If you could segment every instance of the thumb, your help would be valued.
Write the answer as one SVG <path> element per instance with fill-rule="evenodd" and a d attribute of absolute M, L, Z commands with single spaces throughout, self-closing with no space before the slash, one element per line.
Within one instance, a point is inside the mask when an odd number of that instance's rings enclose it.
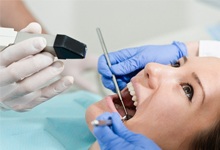
<path fill-rule="evenodd" d="M 129 143 L 130 145 L 131 146 L 138 145 L 140 149 L 155 150 L 160 150 L 159 146 L 156 145 L 152 140 L 148 138 L 143 135 L 139 134 L 137 134 L 127 129 L 123 123 L 122 122 L 119 115 L 117 113 L 113 113 L 112 115 L 112 119 L 113 123 L 112 125 L 114 133 L 118 135 L 121 139 L 122 141 L 124 138 L 124 143 Z"/>
<path fill-rule="evenodd" d="M 110 143 L 108 142 L 115 140 L 119 138 L 112 130 L 110 127 L 111 126 L 95 126 L 93 131 L 95 136 L 99 142 L 104 143 L 102 144 L 106 143 Z M 106 120 L 112 117 L 112 113 L 107 112 L 105 113 L 104 113 L 96 118 L 98 119 L 96 120 Z"/>
<path fill-rule="evenodd" d="M 109 126 L 96 126 L 93 131 L 95 136 L 99 142 L 104 143 L 110 143 L 108 142 L 118 138 L 118 136 L 112 132 L 112 131 Z"/>
<path fill-rule="evenodd" d="M 121 120 L 121 119 L 118 113 L 113 113 L 112 116 L 112 123 L 113 121 L 112 126 L 113 130 L 119 137 L 123 137 L 123 139 L 127 139 L 125 138 L 132 134 L 132 132 L 128 130 Z"/>
<path fill-rule="evenodd" d="M 124 148 L 133 149 L 135 148 L 134 145 L 132 145 L 125 140 L 125 139 L 120 137 L 113 132 L 110 128 L 111 127 L 105 126 L 101 126 L 103 127 L 95 127 L 94 130 L 94 135 L 96 136 L 97 140 L 100 145 L 101 149 L 112 150 L 114 150 Z"/>
<path fill-rule="evenodd" d="M 41 25 L 35 22 L 33 22 L 31 23 L 25 27 L 25 28 L 20 31 L 22 32 L 36 33 L 40 34 L 42 32 L 42 28 Z"/>

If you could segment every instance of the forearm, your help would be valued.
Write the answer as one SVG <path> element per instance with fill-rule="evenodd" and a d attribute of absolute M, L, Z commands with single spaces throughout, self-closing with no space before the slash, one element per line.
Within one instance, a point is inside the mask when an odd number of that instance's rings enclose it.
<path fill-rule="evenodd" d="M 0 26 L 7 27 L 9 27 L 13 28 L 18 31 L 20 30 L 29 24 L 29 23 L 34 22 L 38 22 L 28 9 L 26 7 L 23 2 L 24 1 L 18 0 L 13 0 L 15 1 L 7 0 L 0 0 L 0 11 L 1 17 Z M 44 29 L 43 32 L 45 33 Z"/>

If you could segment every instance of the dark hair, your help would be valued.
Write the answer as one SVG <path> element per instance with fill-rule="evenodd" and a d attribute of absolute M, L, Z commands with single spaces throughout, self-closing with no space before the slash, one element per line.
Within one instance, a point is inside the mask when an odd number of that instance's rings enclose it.
<path fill-rule="evenodd" d="M 209 129 L 205 131 L 200 132 L 194 139 L 191 144 L 191 148 L 189 149 L 196 150 L 220 150 L 220 119 L 218 122 L 214 124 L 214 126 Z"/>

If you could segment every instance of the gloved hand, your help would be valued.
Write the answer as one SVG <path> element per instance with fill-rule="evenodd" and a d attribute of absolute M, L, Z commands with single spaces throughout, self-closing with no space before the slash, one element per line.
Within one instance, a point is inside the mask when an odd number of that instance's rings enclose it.
<path fill-rule="evenodd" d="M 55 80 L 63 70 L 63 63 L 59 61 L 54 61 L 54 56 L 49 53 L 45 52 L 40 52 L 45 48 L 46 44 L 46 40 L 41 37 L 34 37 L 36 38 L 31 38 L 6 48 L 0 53 L 0 109 L 4 110 L 11 109 L 17 111 L 24 111 L 28 110 L 60 93 L 69 87 L 73 82 L 73 77 L 67 76 L 60 79 Z M 24 32 L 41 33 L 41 26 L 36 23 L 31 23 L 24 29 L 21 31 Z M 50 81 L 50 83 L 47 82 Z"/>
<path fill-rule="evenodd" d="M 99 58 L 98 65 L 98 71 L 102 76 L 102 81 L 105 87 L 115 92 L 115 88 L 113 83 L 112 80 L 112 74 L 116 75 L 117 80 L 119 85 L 119 88 L 122 90 L 134 75 L 136 75 L 140 70 L 144 68 L 147 63 L 151 62 L 155 62 L 163 64 L 169 64 L 174 63 L 179 59 L 184 56 L 187 56 L 187 49 L 184 43 L 178 42 L 173 42 L 172 44 L 166 45 L 150 45 L 132 48 L 124 49 L 121 50 L 116 52 L 109 53 L 109 57 L 112 65 L 110 69 L 105 59 L 104 55 L 103 55 Z"/>
<path fill-rule="evenodd" d="M 74 84 L 84 90 L 86 90 L 94 93 L 101 94 L 100 91 L 99 84 L 98 84 L 100 80 L 97 79 L 97 77 L 98 76 L 94 76 L 94 83 L 91 84 L 91 76 L 88 78 L 85 76 L 83 75 L 94 72 L 96 74 L 94 75 L 98 74 L 97 72 L 97 68 L 98 56 L 96 55 L 87 54 L 86 59 L 67 59 L 63 61 L 64 63 L 64 70 L 62 73 L 62 75 L 70 75 L 74 77 L 75 79 Z M 88 84 L 89 82 L 90 84 Z M 72 69 L 73 68 L 75 69 Z"/>
<path fill-rule="evenodd" d="M 105 113 L 96 118 L 98 119 L 96 120 L 104 120 L 111 119 L 113 123 L 112 126 L 100 126 L 94 127 L 94 134 L 100 146 L 101 150 L 120 150 L 124 149 L 129 150 L 160 150 L 159 146 L 158 146 L 151 140 L 144 136 L 143 135 L 134 133 L 130 131 L 126 128 L 122 122 L 118 113 Z"/>

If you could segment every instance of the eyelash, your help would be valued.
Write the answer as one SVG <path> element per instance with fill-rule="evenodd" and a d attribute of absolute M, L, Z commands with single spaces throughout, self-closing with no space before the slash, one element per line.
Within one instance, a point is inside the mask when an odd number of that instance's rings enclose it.
<path fill-rule="evenodd" d="M 192 101 L 192 99 L 194 94 L 194 90 L 191 84 L 187 83 L 186 83 L 179 84 L 182 86 L 182 88 L 186 95 L 189 100 Z"/>
<path fill-rule="evenodd" d="M 192 85 L 188 83 L 183 83 L 179 84 L 181 85 L 183 90 L 185 94 L 189 100 L 189 101 L 193 101 L 192 100 L 194 94 L 194 90 Z M 180 63 L 181 62 L 177 61 L 176 62 L 171 64 L 172 67 L 180 67 Z"/>
<path fill-rule="evenodd" d="M 172 68 L 173 67 L 180 67 L 180 63 L 181 62 L 177 61 L 173 63 L 171 63 Z"/>

